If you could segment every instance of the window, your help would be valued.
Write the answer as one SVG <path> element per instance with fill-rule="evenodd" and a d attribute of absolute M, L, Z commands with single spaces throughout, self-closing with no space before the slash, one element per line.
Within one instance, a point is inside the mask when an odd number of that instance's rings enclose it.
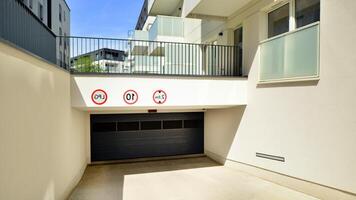
<path fill-rule="evenodd" d="M 40 13 L 38 13 L 40 20 L 43 20 L 43 5 L 41 3 L 37 4 L 39 5 L 38 9 L 39 7 L 38 12 Z"/>
<path fill-rule="evenodd" d="M 141 130 L 154 130 L 161 129 L 161 121 L 141 121 Z"/>
<path fill-rule="evenodd" d="M 297 28 L 310 24 L 315 22 L 320 21 L 320 0 L 296 0 L 295 2 L 296 24 Z"/>
<path fill-rule="evenodd" d="M 59 37 L 59 44 L 61 47 L 62 43 L 62 37 Z M 60 26 L 59 29 L 59 36 L 62 36 L 62 30 Z"/>
<path fill-rule="evenodd" d="M 62 68 L 62 51 L 60 51 L 59 54 L 59 63 Z"/>
<path fill-rule="evenodd" d="M 173 120 L 171 121 L 163 121 L 163 128 L 166 129 L 181 129 L 182 127 L 182 120 Z"/>
<path fill-rule="evenodd" d="M 268 32 L 268 37 L 272 37 L 281 34 L 283 35 L 260 42 L 260 57 L 259 82 L 277 82 L 305 80 L 312 80 L 319 79 L 320 59 L 320 51 L 319 47 L 320 41 L 320 28 L 319 23 L 314 23 L 320 21 L 320 0 L 286 0 L 285 3 L 278 8 L 266 14 L 268 17 Z"/>
<path fill-rule="evenodd" d="M 29 0 L 29 6 L 32 10 L 33 6 L 33 0 Z"/>
<path fill-rule="evenodd" d="M 62 19 L 62 8 L 60 4 L 59 5 L 59 20 L 61 23 Z"/>
<path fill-rule="evenodd" d="M 64 23 L 66 20 L 66 13 L 67 12 L 63 11 L 63 17 Z"/>
<path fill-rule="evenodd" d="M 237 48 L 234 54 L 234 65 L 237 66 L 238 71 L 235 71 L 234 74 L 238 75 L 242 75 L 243 53 L 243 28 L 241 27 L 234 31 L 234 45 L 238 47 Z"/>
<path fill-rule="evenodd" d="M 93 131 L 98 132 L 115 132 L 116 130 L 116 123 L 114 122 L 106 122 L 104 123 L 97 123 L 93 124 L 93 128 L 92 126 Z"/>
<path fill-rule="evenodd" d="M 320 0 L 289 0 L 288 3 L 268 13 L 268 38 L 273 37 L 282 34 L 318 21 L 320 21 Z"/>
<path fill-rule="evenodd" d="M 66 36 L 67 36 L 65 32 L 64 34 L 64 48 L 66 51 L 67 47 L 67 40 Z"/>
<path fill-rule="evenodd" d="M 118 131 L 134 131 L 139 130 L 139 122 L 119 122 L 118 125 Z"/>
<path fill-rule="evenodd" d="M 275 36 L 289 31 L 289 6 L 290 4 L 289 3 L 285 5 L 272 11 L 273 12 L 268 13 L 268 37 L 273 37 Z"/>

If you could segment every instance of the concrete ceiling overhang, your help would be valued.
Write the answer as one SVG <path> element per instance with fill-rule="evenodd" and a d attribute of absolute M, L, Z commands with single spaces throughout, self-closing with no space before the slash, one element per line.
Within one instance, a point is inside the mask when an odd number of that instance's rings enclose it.
<path fill-rule="evenodd" d="M 153 16 L 160 15 L 171 15 L 176 12 L 180 5 L 181 1 L 182 0 L 151 0 L 148 5 L 149 13 L 149 15 Z"/>
<path fill-rule="evenodd" d="M 238 10 L 245 6 L 249 3 L 253 1 L 254 0 L 201 0 L 197 5 L 190 13 L 191 14 L 207 15 L 224 17 L 228 17 L 232 15 Z"/>

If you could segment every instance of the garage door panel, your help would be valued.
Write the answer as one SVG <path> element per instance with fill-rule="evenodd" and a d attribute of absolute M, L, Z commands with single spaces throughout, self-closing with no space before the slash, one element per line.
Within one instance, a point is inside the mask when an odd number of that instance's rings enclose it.
<path fill-rule="evenodd" d="M 203 113 L 166 113 L 162 114 L 136 114 L 116 115 L 112 114 L 108 115 L 91 115 L 91 145 L 92 161 L 100 161 L 139 158 L 163 156 L 169 156 L 191 154 L 198 154 L 203 153 L 204 140 L 203 131 Z"/>

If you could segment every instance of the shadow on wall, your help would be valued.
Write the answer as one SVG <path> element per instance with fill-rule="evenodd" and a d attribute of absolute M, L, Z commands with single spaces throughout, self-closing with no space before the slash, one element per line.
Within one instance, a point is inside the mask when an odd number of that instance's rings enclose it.
<path fill-rule="evenodd" d="M 85 98 L 82 93 L 82 92 L 79 87 L 77 82 L 76 77 L 72 76 L 70 80 L 71 80 L 71 100 L 72 106 L 75 105 L 80 106 L 84 106 L 82 105 L 88 106 L 84 100 Z"/>
<path fill-rule="evenodd" d="M 246 108 L 246 106 L 237 106 L 239 107 L 232 108 L 213 110 L 208 110 L 205 114 L 205 151 L 207 155 L 211 157 L 215 160 L 222 164 L 224 164 L 229 154 L 232 145 L 236 138 L 239 127 Z"/>
<path fill-rule="evenodd" d="M 162 176 L 171 173 L 166 173 L 182 170 L 222 166 L 206 157 L 200 157 L 198 158 L 187 158 L 183 159 L 167 160 L 144 162 L 113 164 L 88 166 L 88 167 L 81 181 L 68 200 L 78 200 L 82 199 L 89 200 L 95 200 L 100 199 L 111 200 L 136 199 L 132 197 L 143 194 L 151 185 L 146 185 L 153 182 L 152 178 L 164 184 L 164 180 L 161 180 Z"/>

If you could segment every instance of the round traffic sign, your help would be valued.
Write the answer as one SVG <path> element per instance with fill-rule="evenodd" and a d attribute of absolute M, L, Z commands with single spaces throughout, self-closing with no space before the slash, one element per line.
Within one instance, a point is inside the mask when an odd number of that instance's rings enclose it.
<path fill-rule="evenodd" d="M 161 90 L 156 90 L 153 94 L 153 101 L 157 104 L 163 104 L 165 103 L 167 99 L 167 95 L 165 91 Z"/>
<path fill-rule="evenodd" d="M 106 103 L 108 97 L 106 92 L 105 91 L 101 89 L 98 89 L 96 90 L 92 93 L 91 98 L 93 102 L 94 103 L 98 105 L 102 105 Z"/>
<path fill-rule="evenodd" d="M 128 90 L 123 94 L 123 98 L 125 102 L 126 103 L 130 105 L 131 105 L 135 104 L 138 100 L 138 96 L 139 97 L 137 92 L 133 90 Z"/>

